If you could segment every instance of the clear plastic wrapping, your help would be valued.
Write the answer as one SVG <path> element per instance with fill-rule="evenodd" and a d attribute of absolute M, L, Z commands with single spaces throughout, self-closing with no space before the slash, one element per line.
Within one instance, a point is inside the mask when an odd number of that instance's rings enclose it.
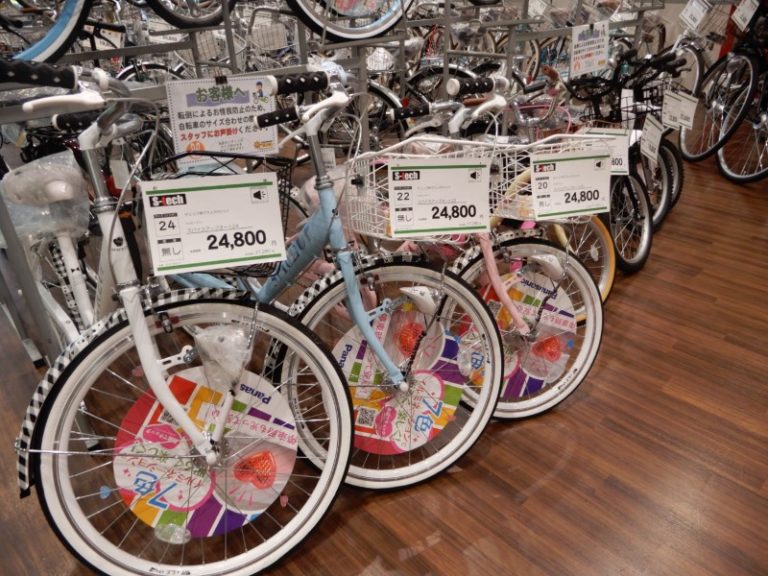
<path fill-rule="evenodd" d="M 62 233 L 66 233 L 78 236 L 84 234 L 87 230 L 89 219 L 89 202 L 85 178 L 72 153 L 68 151 L 37 159 L 7 173 L 0 183 L 0 187 L 16 231 L 22 241 L 31 244 L 45 237 Z"/>

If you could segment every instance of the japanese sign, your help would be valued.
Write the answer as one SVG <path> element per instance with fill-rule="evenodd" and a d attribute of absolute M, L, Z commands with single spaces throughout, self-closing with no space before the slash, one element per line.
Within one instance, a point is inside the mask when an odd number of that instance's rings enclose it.
<path fill-rule="evenodd" d="M 572 27 L 571 40 L 571 59 L 570 76 L 573 78 L 602 70 L 608 64 L 609 40 L 609 21 L 602 21 L 592 24 Z"/>
<path fill-rule="evenodd" d="M 182 80 L 169 82 L 166 86 L 176 153 L 203 151 L 260 154 L 269 154 L 277 151 L 276 127 L 261 129 L 256 125 L 255 116 L 273 110 L 273 99 L 263 95 L 261 78 L 250 76 L 229 77 L 225 83 L 219 84 L 213 79 Z M 180 160 L 181 165 L 199 162 L 204 158 L 191 156 Z"/>
<path fill-rule="evenodd" d="M 190 179 L 141 182 L 153 270 L 158 275 L 253 265 L 285 259 L 285 248 L 280 211 L 276 175 L 272 173 L 255 173 L 242 175 L 205 177 Z"/>
<path fill-rule="evenodd" d="M 601 145 L 560 153 L 536 153 L 531 156 L 532 176 L 532 190 L 534 198 L 534 213 L 536 219 L 558 219 L 568 217 L 609 211 L 610 200 L 611 153 L 609 148 Z"/>
<path fill-rule="evenodd" d="M 643 127 L 642 134 L 640 140 L 640 147 L 641 153 L 653 161 L 657 161 L 659 148 L 664 129 L 662 125 L 654 116 L 649 114 L 646 118 Z"/>
<path fill-rule="evenodd" d="M 470 158 L 458 159 L 431 158 L 409 161 L 394 161 L 388 166 L 390 219 L 393 236 L 424 236 L 487 231 L 489 227 L 489 166 L 487 161 Z"/>
<path fill-rule="evenodd" d="M 670 90 L 664 96 L 662 111 L 662 125 L 676 129 L 682 127 L 692 129 L 693 125 L 693 120 L 699 99 L 684 93 L 677 93 Z"/>
<path fill-rule="evenodd" d="M 731 16 L 733 20 L 742 31 L 746 30 L 759 6 L 758 0 L 741 0 L 738 6 Z"/>

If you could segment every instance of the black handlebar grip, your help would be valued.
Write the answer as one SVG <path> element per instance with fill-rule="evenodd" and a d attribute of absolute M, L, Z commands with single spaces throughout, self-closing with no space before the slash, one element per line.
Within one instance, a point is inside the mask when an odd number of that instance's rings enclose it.
<path fill-rule="evenodd" d="M 453 98 L 470 94 L 482 94 L 490 92 L 494 90 L 495 86 L 494 80 L 490 78 L 461 79 L 451 78 L 446 85 L 446 93 Z"/>
<path fill-rule="evenodd" d="M 78 132 L 86 129 L 97 120 L 101 112 L 97 111 L 90 111 L 86 112 L 61 114 L 57 114 L 52 117 L 52 123 L 55 128 L 61 131 L 68 132 Z"/>
<path fill-rule="evenodd" d="M 400 120 L 422 116 L 429 115 L 430 113 L 430 108 L 429 104 L 421 104 L 407 107 L 394 109 L 393 114 L 395 120 Z"/>
<path fill-rule="evenodd" d="M 76 88 L 77 77 L 72 67 L 61 67 L 47 63 L 17 60 L 0 60 L 0 83 L 17 83 L 51 87 L 59 87 L 71 89 Z"/>
<path fill-rule="evenodd" d="M 523 93 L 528 94 L 539 91 L 543 90 L 548 86 L 548 82 L 544 80 L 541 81 L 533 82 L 523 86 Z"/>
<path fill-rule="evenodd" d="M 269 113 L 261 114 L 256 117 L 256 124 L 261 128 L 265 128 L 271 126 L 298 120 L 299 116 L 298 111 L 296 107 L 277 110 Z"/>
<path fill-rule="evenodd" d="M 328 75 L 324 72 L 311 72 L 313 73 L 285 76 L 277 78 L 277 87 L 276 94 L 282 95 L 323 90 L 328 87 L 329 82 Z"/>
<path fill-rule="evenodd" d="M 664 66 L 677 59 L 677 54 L 673 51 L 668 51 L 670 52 L 653 57 L 648 63 L 649 66 L 655 68 L 660 68 Z"/>

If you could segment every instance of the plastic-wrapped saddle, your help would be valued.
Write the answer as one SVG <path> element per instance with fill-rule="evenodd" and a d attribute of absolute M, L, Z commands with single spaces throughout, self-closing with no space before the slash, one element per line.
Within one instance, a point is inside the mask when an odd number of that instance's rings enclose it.
<path fill-rule="evenodd" d="M 2 193 L 18 235 L 28 242 L 33 242 L 46 236 L 64 233 L 75 235 L 82 235 L 87 231 L 89 203 L 86 181 L 71 152 L 67 151 L 35 160 L 7 173 L 1 183 Z"/>

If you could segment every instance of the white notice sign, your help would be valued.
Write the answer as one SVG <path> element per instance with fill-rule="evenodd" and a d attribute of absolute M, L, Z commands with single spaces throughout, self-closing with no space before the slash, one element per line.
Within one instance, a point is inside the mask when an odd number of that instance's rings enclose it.
<path fill-rule="evenodd" d="M 682 127 L 691 129 L 696 108 L 698 103 L 698 99 L 690 95 L 683 93 L 676 93 L 671 91 L 667 91 L 664 97 L 662 109 L 662 125 L 675 129 Z"/>
<path fill-rule="evenodd" d="M 171 124 L 176 153 L 204 151 L 254 154 L 263 155 L 277 152 L 277 136 L 276 127 L 261 129 L 255 124 L 255 116 L 274 110 L 274 99 L 263 95 L 261 78 L 252 76 L 228 77 L 225 83 L 217 83 L 215 79 L 178 80 L 166 83 Z M 212 160 L 199 156 L 190 156 L 178 161 L 183 165 Z"/>
<path fill-rule="evenodd" d="M 611 154 L 609 148 L 604 146 L 597 146 L 564 153 L 536 153 L 531 156 L 532 176 L 532 190 L 534 198 L 534 213 L 537 220 L 557 219 L 609 211 L 610 199 Z"/>
<path fill-rule="evenodd" d="M 571 57 L 570 76 L 573 78 L 602 70 L 608 64 L 609 44 L 609 23 L 607 20 L 591 24 L 573 27 L 571 33 Z"/>
<path fill-rule="evenodd" d="M 471 158 L 457 159 L 432 158 L 416 160 L 394 160 L 388 165 L 390 221 L 393 237 L 416 236 L 426 236 L 480 232 L 489 230 L 489 161 Z"/>
<path fill-rule="evenodd" d="M 285 245 L 281 219 L 276 175 L 272 173 L 253 174 L 173 180 L 141 182 L 147 230 L 154 273 L 160 275 L 245 266 L 276 261 L 285 259 Z"/>

